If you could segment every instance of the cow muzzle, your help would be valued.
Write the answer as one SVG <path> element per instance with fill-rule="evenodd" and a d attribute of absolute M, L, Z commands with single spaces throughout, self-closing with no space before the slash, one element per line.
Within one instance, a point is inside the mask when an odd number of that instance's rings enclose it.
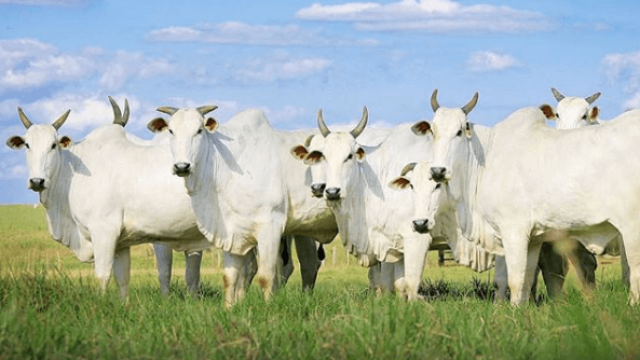
<path fill-rule="evenodd" d="M 444 167 L 431 167 L 430 172 L 431 170 L 431 176 L 434 181 L 442 183 L 441 182 L 446 182 L 446 168 Z"/>
<path fill-rule="evenodd" d="M 325 195 L 327 200 L 336 201 L 336 200 L 340 200 L 340 188 L 329 188 L 325 190 Z"/>
<path fill-rule="evenodd" d="M 319 183 L 317 184 L 312 184 L 311 187 L 311 191 L 313 196 L 319 198 L 323 197 L 324 192 L 326 187 L 326 184 L 324 183 Z"/>
<path fill-rule="evenodd" d="M 174 174 L 181 177 L 185 177 L 189 175 L 191 171 L 191 167 L 189 163 L 181 162 L 179 163 L 175 163 L 173 167 Z"/>
<path fill-rule="evenodd" d="M 30 178 L 29 181 L 28 188 L 33 191 L 38 192 L 42 192 L 45 188 L 45 180 L 42 178 Z"/>
<path fill-rule="evenodd" d="M 415 231 L 421 234 L 425 234 L 425 233 L 429 232 L 429 220 L 427 219 L 418 219 L 412 221 L 414 231 Z"/>

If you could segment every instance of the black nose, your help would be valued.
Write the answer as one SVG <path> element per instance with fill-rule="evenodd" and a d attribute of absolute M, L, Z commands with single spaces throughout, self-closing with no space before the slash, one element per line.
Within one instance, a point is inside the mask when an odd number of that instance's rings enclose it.
<path fill-rule="evenodd" d="M 329 188 L 325 190 L 325 192 L 326 198 L 329 200 L 339 200 L 340 198 L 340 188 Z"/>
<path fill-rule="evenodd" d="M 325 189 L 326 185 L 325 183 L 318 183 L 316 184 L 312 184 L 311 187 L 312 195 L 315 197 L 322 197 Z"/>
<path fill-rule="evenodd" d="M 431 167 L 431 175 L 433 180 L 437 182 L 441 182 L 445 180 L 446 168 L 444 167 Z"/>
<path fill-rule="evenodd" d="M 45 180 L 41 178 L 33 178 L 29 179 L 29 188 L 33 191 L 39 192 L 45 189 L 45 188 L 44 184 Z"/>
<path fill-rule="evenodd" d="M 179 163 L 174 164 L 174 173 L 178 176 L 185 177 L 183 176 L 188 176 L 190 173 L 190 163 L 181 162 Z"/>
<path fill-rule="evenodd" d="M 419 219 L 417 220 L 412 220 L 414 232 L 415 231 L 422 234 L 429 232 L 428 231 L 428 219 Z"/>

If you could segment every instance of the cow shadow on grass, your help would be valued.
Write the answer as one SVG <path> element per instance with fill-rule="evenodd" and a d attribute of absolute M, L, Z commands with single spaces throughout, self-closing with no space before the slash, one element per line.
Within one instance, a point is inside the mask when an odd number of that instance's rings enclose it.
<path fill-rule="evenodd" d="M 492 282 L 487 281 L 483 281 L 477 278 L 473 278 L 468 285 L 461 285 L 453 284 L 442 279 L 434 280 L 428 279 L 421 282 L 417 293 L 422 296 L 428 301 L 474 299 L 482 300 L 494 302 L 496 289 Z M 547 301 L 547 297 L 542 293 L 537 293 L 534 302 L 537 306 Z M 509 297 L 509 290 L 507 290 L 507 297 Z"/>

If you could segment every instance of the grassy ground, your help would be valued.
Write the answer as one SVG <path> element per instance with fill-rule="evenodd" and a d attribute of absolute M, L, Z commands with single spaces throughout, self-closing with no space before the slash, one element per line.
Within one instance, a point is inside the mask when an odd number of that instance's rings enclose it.
<path fill-rule="evenodd" d="M 187 296 L 183 279 L 184 258 L 176 255 L 171 297 L 160 297 L 152 255 L 145 246 L 136 247 L 132 254 L 134 261 L 130 298 L 125 302 L 119 300 L 114 283 L 106 295 L 98 293 L 90 264 L 80 264 L 66 249 L 48 238 L 43 209 L 20 206 L 0 207 L 0 360 L 30 358 L 47 359 L 110 358 L 127 359 L 190 358 L 261 359 L 310 358 L 317 359 L 551 359 L 640 359 L 640 308 L 626 306 L 627 293 L 620 283 L 620 269 L 616 260 L 603 260 L 598 270 L 598 288 L 592 296 L 582 296 L 571 271 L 565 299 L 517 308 L 504 304 L 494 304 L 483 296 L 493 273 L 476 274 L 450 263 L 443 267 L 436 266 L 435 254 L 430 255 L 422 293 L 429 295 L 429 301 L 408 303 L 393 296 L 374 296 L 367 291 L 366 270 L 348 262 L 340 245 L 328 248 L 328 258 L 319 275 L 316 290 L 312 293 L 301 293 L 299 273 L 295 272 L 289 284 L 266 303 L 254 285 L 245 300 L 230 310 L 223 307 L 220 269 L 217 252 L 208 252 L 205 258 L 202 296 L 194 298 Z"/>

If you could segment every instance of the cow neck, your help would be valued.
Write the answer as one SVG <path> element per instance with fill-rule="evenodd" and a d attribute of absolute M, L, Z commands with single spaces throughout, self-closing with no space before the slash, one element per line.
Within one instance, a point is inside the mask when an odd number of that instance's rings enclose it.
<path fill-rule="evenodd" d="M 81 261 L 87 261 L 91 260 L 87 258 L 82 258 L 82 247 L 78 232 L 77 226 L 72 217 L 69 200 L 69 194 L 71 182 L 73 175 L 73 154 L 68 150 L 61 150 L 61 160 L 55 172 L 50 180 L 51 186 L 40 193 L 40 202 L 45 207 L 48 228 L 51 235 L 55 240 L 63 244 L 71 249 Z"/>
<path fill-rule="evenodd" d="M 329 207 L 335 215 L 339 230 L 340 236 L 344 246 L 350 253 L 358 258 L 360 262 L 368 262 L 372 251 L 368 235 L 368 228 L 366 212 L 365 200 L 366 183 L 360 168 L 360 164 L 358 164 L 357 178 L 354 182 L 355 185 L 348 194 L 349 196 L 345 197 L 339 202 L 333 203 L 329 203 Z M 371 266 L 366 264 L 360 264 L 366 266 Z"/>
<path fill-rule="evenodd" d="M 460 161 L 461 166 L 456 173 L 462 175 L 457 178 L 461 180 L 460 189 L 462 194 L 455 199 L 455 207 L 460 228 L 464 237 L 473 242 L 479 244 L 493 252 L 496 251 L 493 241 L 493 236 L 494 232 L 486 221 L 481 213 L 478 202 L 478 190 L 481 183 L 485 168 L 485 158 L 488 153 L 490 141 L 482 142 L 474 135 L 474 139 L 468 143 L 466 153 Z"/>

